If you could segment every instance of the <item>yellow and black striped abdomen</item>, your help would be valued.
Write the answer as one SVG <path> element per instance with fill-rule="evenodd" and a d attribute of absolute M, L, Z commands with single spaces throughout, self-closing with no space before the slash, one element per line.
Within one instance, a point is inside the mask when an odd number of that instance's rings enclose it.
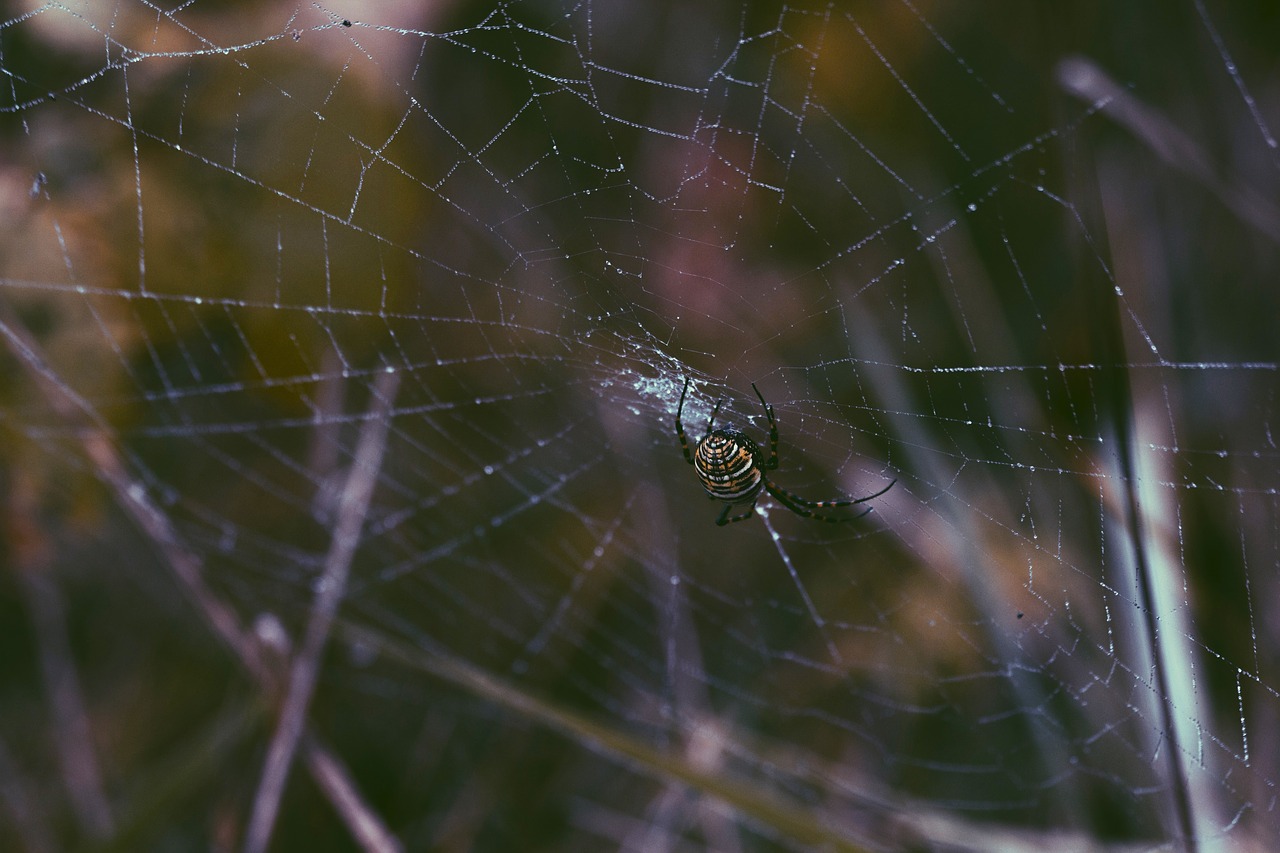
<path fill-rule="evenodd" d="M 734 504 L 753 502 L 763 486 L 763 478 L 756 462 L 758 448 L 752 440 L 742 433 L 732 429 L 716 429 L 700 441 L 694 453 L 694 463 L 695 469 L 707 493 L 715 499 Z"/>

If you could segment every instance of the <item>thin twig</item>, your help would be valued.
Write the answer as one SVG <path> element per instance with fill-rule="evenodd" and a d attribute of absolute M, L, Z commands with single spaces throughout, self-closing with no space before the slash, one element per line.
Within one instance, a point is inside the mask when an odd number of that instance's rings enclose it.
<path fill-rule="evenodd" d="M 35 630 L 38 646 L 38 655 L 52 713 L 50 722 L 56 733 L 55 740 L 65 782 L 76 818 L 90 839 L 108 839 L 114 833 L 114 821 L 104 789 L 93 744 L 89 717 L 75 667 L 66 628 L 66 608 L 60 591 L 48 574 L 46 566 L 21 567 L 18 573 Z"/>
<path fill-rule="evenodd" d="M 400 853 L 403 849 L 401 844 L 373 814 L 350 781 L 350 774 L 336 754 L 307 734 L 303 741 L 305 758 L 312 777 L 324 792 L 343 818 L 357 841 L 363 849 L 372 853 Z"/>
<path fill-rule="evenodd" d="M 16 479 L 0 507 L 0 539 L 5 540 L 10 561 L 30 615 L 42 675 L 51 712 L 50 719 L 65 786 L 76 818 L 88 838 L 98 840 L 109 838 L 114 832 L 114 822 L 94 749 L 89 715 L 78 675 L 67 628 L 67 613 L 63 595 L 52 574 L 54 546 L 39 523 L 35 496 Z"/>
<path fill-rule="evenodd" d="M 1059 81 L 1067 91 L 1102 108 L 1106 114 L 1131 133 L 1165 163 L 1192 177 L 1212 192 L 1240 220 L 1251 225 L 1274 242 L 1280 243 L 1280 211 L 1266 194 L 1247 181 L 1220 177 L 1210 155 L 1172 120 L 1153 106 L 1140 100 L 1133 92 L 1108 76 L 1100 66 L 1082 57 L 1072 57 L 1060 62 L 1057 72 Z"/>
<path fill-rule="evenodd" d="M 200 559 L 185 548 L 168 518 L 152 501 L 144 486 L 128 475 L 110 438 L 111 428 L 92 405 L 62 381 L 44 359 L 36 344 L 21 333 L 10 310 L 0 304 L 0 337 L 19 361 L 35 378 L 51 408 L 73 426 L 98 474 L 113 490 L 122 506 L 144 532 L 159 548 L 189 595 L 222 640 L 234 651 L 258 681 L 266 682 L 271 678 L 252 639 L 240 626 L 235 612 L 214 595 L 204 583 Z"/>
<path fill-rule="evenodd" d="M 9 813 L 11 820 L 10 825 L 28 853 L 53 853 L 56 848 L 52 831 L 47 824 L 40 804 L 20 770 L 6 743 L 0 738 L 0 803 Z"/>
<path fill-rule="evenodd" d="M 244 853 L 264 853 L 269 842 L 293 759 L 305 727 L 307 714 L 318 676 L 321 654 L 329 636 L 335 615 L 345 593 L 350 566 L 359 542 L 371 497 L 379 475 L 390 421 L 389 412 L 399 381 L 398 373 L 387 372 L 380 375 L 374 386 L 370 411 L 361 431 L 354 460 L 339 502 L 337 521 L 329 552 L 300 648 L 294 658 L 277 729 L 269 746 L 245 839 Z"/>
<path fill-rule="evenodd" d="M 216 634 L 266 694 L 278 690 L 279 682 L 252 633 L 243 628 L 235 611 L 220 600 L 204 582 L 201 559 L 186 548 L 166 514 L 150 500 L 144 485 L 128 476 L 111 438 L 112 429 L 91 405 L 61 380 L 47 363 L 37 344 L 22 333 L 20 324 L 5 304 L 0 302 L 0 339 L 35 381 L 51 408 L 74 428 L 101 480 L 110 486 L 120 504 L 149 539 L 156 544 L 172 572 Z M 375 813 L 360 801 L 355 784 L 349 778 L 339 787 L 331 780 L 347 772 L 340 764 L 330 763 L 325 770 L 329 778 L 316 783 L 329 796 L 341 786 L 345 799 L 331 803 L 357 840 L 367 835 L 366 825 L 382 826 Z M 312 748 L 324 749 L 317 738 L 304 746 L 309 756 Z M 352 814 L 359 814 L 358 825 L 350 822 Z M 390 838 L 390 832 L 384 828 L 380 831 Z"/>

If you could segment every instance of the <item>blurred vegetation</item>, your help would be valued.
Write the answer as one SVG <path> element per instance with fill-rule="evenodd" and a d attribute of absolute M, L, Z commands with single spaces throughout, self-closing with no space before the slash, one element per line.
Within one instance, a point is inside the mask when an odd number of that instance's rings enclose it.
<path fill-rule="evenodd" d="M 408 849 L 784 848 L 969 849 L 1160 845 L 1180 832 L 1153 672 L 1144 602 L 1133 580 L 1148 570 L 1177 605 L 1159 614 L 1194 678 L 1194 701 L 1175 707 L 1197 815 L 1246 850 L 1275 833 L 1280 635 L 1264 606 L 1277 598 L 1276 268 L 1275 11 L 1236 1 L 1199 13 L 1196 4 L 854 3 L 383 4 L 133 3 L 10 7 L 0 31 L 0 427 L 0 841 L 4 849 L 239 849 L 284 689 L 285 664 L 309 617 L 376 378 L 388 365 L 403 374 L 375 496 L 274 835 L 274 850 L 356 849 L 353 814 L 383 824 Z M 686 418 L 694 436 L 720 393 L 723 418 L 765 435 L 752 381 L 778 409 L 783 485 L 811 497 L 866 494 L 898 478 L 869 520 L 849 527 L 810 523 L 780 511 L 719 531 L 671 432 L 684 376 L 699 378 Z M 346 779 L 361 797 L 345 814 L 333 787 Z M 1125 505 L 1141 479 L 1140 525 Z M 1142 535 L 1150 564 L 1132 565 Z"/>

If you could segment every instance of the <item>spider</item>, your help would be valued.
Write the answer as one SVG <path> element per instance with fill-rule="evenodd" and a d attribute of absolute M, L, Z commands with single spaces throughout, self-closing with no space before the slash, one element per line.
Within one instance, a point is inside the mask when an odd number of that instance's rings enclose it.
<path fill-rule="evenodd" d="M 691 453 L 681 420 L 684 403 L 690 383 L 687 377 L 680 399 L 675 426 L 685 460 L 693 466 L 709 497 L 725 504 L 716 522 L 717 527 L 749 519 L 763 489 L 787 509 L 800 516 L 833 523 L 849 522 L 870 513 L 870 509 L 844 518 L 822 515 L 812 510 L 850 506 L 863 503 L 884 494 L 896 483 L 896 479 L 879 491 L 862 498 L 811 502 L 785 490 L 773 483 L 765 472 L 778 467 L 778 429 L 772 406 L 767 403 L 754 383 L 752 387 L 765 410 L 770 426 L 770 455 L 767 462 L 760 462 L 761 450 L 752 439 L 732 426 L 712 428 L 722 400 L 717 402 L 708 420 L 706 433 Z M 747 505 L 746 512 L 729 517 L 732 508 Z"/>

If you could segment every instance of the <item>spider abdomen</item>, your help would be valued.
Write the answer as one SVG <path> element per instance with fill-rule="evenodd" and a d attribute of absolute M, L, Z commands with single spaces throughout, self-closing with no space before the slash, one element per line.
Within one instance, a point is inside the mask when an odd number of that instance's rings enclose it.
<path fill-rule="evenodd" d="M 758 450 L 754 442 L 743 433 L 730 429 L 715 429 L 698 443 L 693 458 L 695 469 L 707 494 L 716 499 L 733 505 L 754 502 L 763 485 L 763 478 L 756 461 Z"/>
<path fill-rule="evenodd" d="M 756 501 L 763 489 L 788 510 L 800 516 L 833 523 L 852 521 L 870 512 L 870 508 L 846 517 L 836 517 L 820 514 L 814 510 L 852 506 L 864 503 L 887 492 L 896 480 L 873 494 L 860 498 L 811 501 L 789 492 L 770 480 L 765 471 L 778 468 L 778 429 L 773 409 L 753 382 L 752 387 L 764 408 L 769 424 L 769 457 L 762 461 L 758 446 L 747 435 L 732 427 L 713 428 L 722 401 L 717 401 L 707 422 L 706 432 L 691 454 L 681 418 L 691 380 L 686 378 L 676 413 L 675 428 L 685 461 L 693 466 L 707 494 L 725 504 L 715 525 L 722 526 L 747 520 L 754 514 Z M 730 516 L 731 508 L 748 504 L 746 511 Z"/>

